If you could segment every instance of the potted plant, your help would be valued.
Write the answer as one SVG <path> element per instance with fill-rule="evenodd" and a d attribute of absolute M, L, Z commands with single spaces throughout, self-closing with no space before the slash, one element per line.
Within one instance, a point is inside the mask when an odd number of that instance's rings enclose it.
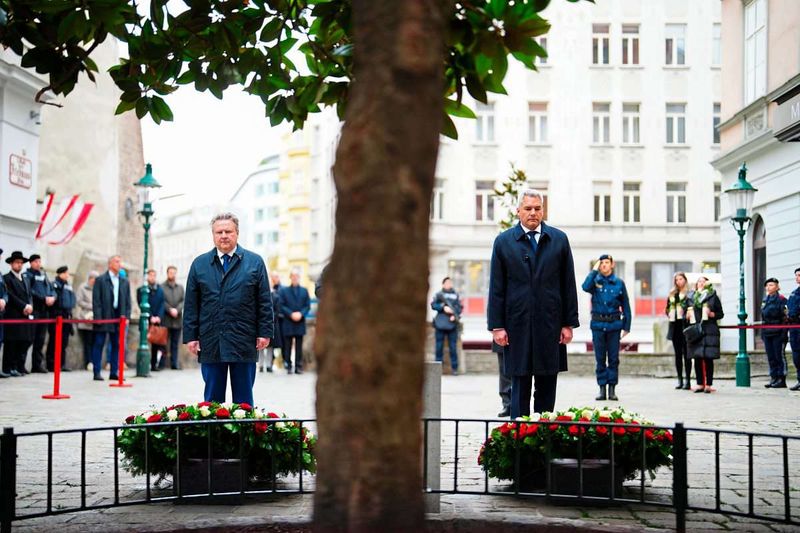
<path fill-rule="evenodd" d="M 579 490 L 578 458 L 580 454 L 583 477 L 583 495 L 608 497 L 611 493 L 611 450 L 613 438 L 614 496 L 619 497 L 623 480 L 635 478 L 642 468 L 642 446 L 644 446 L 644 467 L 653 479 L 658 468 L 672 465 L 672 435 L 669 430 L 656 428 L 648 421 L 621 408 L 608 409 L 574 408 L 568 410 L 521 418 L 494 428 L 481 448 L 477 462 L 489 476 L 497 479 L 514 481 L 522 492 L 546 489 L 549 448 L 551 493 L 577 495 Z"/>
<path fill-rule="evenodd" d="M 286 421 L 284 416 L 245 404 L 202 402 L 193 405 L 179 404 L 127 417 L 126 426 L 118 434 L 117 445 L 123 456 L 123 467 L 134 475 L 143 475 L 148 472 L 160 480 L 180 472 L 181 495 L 208 493 L 208 470 L 211 462 L 213 492 L 231 492 L 240 490 L 243 470 L 247 486 L 264 485 L 279 477 L 298 473 L 302 470 L 311 473 L 315 472 L 316 466 L 314 451 L 316 440 L 308 428 L 297 422 Z M 197 423 L 224 419 L 227 423 Z M 180 463 L 178 459 L 178 443 L 180 431 Z M 211 432 L 211 453 L 209 458 L 209 432 Z"/>

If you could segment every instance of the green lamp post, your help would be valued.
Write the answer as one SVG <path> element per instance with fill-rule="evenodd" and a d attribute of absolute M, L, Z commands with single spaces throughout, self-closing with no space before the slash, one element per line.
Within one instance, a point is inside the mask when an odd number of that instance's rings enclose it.
<path fill-rule="evenodd" d="M 139 322 L 140 338 L 137 353 L 137 377 L 147 377 L 150 373 L 150 351 L 147 339 L 148 326 L 150 317 L 149 292 L 147 286 L 146 275 L 148 268 L 148 262 L 149 240 L 150 220 L 154 213 L 152 205 L 151 189 L 162 187 L 152 175 L 152 165 L 147 163 L 145 175 L 133 185 L 139 188 L 141 209 L 138 213 L 143 217 L 144 239 L 143 285 L 140 289 L 140 317 Z"/>
<path fill-rule="evenodd" d="M 730 188 L 725 191 L 730 201 L 731 213 L 731 223 L 739 236 L 739 326 L 746 325 L 747 314 L 745 307 L 744 266 L 744 239 L 751 221 L 750 214 L 756 189 L 746 180 L 747 168 L 744 161 L 739 169 L 737 182 Z M 739 328 L 739 349 L 736 361 L 736 386 L 741 387 L 750 387 L 750 360 L 747 352 L 746 329 Z"/>

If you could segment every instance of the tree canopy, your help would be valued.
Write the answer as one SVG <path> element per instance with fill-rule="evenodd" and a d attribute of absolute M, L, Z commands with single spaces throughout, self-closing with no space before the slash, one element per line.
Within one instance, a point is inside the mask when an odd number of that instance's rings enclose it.
<path fill-rule="evenodd" d="M 127 56 L 109 70 L 122 94 L 117 113 L 134 110 L 140 119 L 149 114 L 156 123 L 174 119 L 165 97 L 186 84 L 222 99 L 225 90 L 234 84 L 261 98 L 271 125 L 288 122 L 301 129 L 309 114 L 332 105 L 343 118 L 353 74 L 352 7 L 350 0 L 150 0 L 148 11 L 127 0 L 0 0 L 0 42 L 22 57 L 21 64 L 49 77 L 49 83 L 36 98 L 46 91 L 68 96 L 83 73 L 94 81 L 98 68 L 91 56 L 96 47 L 111 36 L 127 44 Z M 446 41 L 444 112 L 443 133 L 454 138 L 458 134 L 450 117 L 475 117 L 472 111 L 461 102 L 465 90 L 478 101 L 487 103 L 487 93 L 505 93 L 503 82 L 507 71 L 509 55 L 535 71 L 535 58 L 548 55 L 533 38 L 546 33 L 551 25 L 539 14 L 551 0 L 478 0 L 453 2 Z"/>

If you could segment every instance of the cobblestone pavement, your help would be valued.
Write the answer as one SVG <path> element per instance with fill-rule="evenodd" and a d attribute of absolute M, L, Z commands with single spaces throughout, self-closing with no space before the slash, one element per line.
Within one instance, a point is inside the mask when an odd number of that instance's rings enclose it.
<path fill-rule="evenodd" d="M 198 370 L 164 371 L 145 379 L 131 378 L 132 388 L 109 388 L 109 382 L 93 382 L 89 372 L 73 372 L 62 375 L 62 391 L 73 396 L 67 400 L 43 400 L 40 395 L 52 391 L 52 375 L 37 375 L 0 381 L 0 426 L 13 426 L 16 433 L 120 424 L 127 415 L 174 403 L 201 400 L 202 381 Z M 751 389 L 737 388 L 732 381 L 718 381 L 716 394 L 708 395 L 674 390 L 672 380 L 623 377 L 618 390 L 621 405 L 666 426 L 682 420 L 689 428 L 701 427 L 800 435 L 795 426 L 800 394 L 782 390 L 766 390 L 755 380 Z M 277 496 L 249 505 L 179 505 L 165 503 L 81 512 L 16 522 L 15 531 L 36 531 L 57 528 L 61 531 L 159 531 L 220 525 L 241 527 L 272 521 L 304 523 L 311 518 L 312 499 L 310 495 Z M 547 504 L 542 501 L 503 496 L 442 495 L 439 519 L 492 517 L 498 520 L 515 520 L 532 525 L 540 522 L 602 525 L 614 530 L 669 529 L 675 525 L 672 510 L 652 506 L 576 507 Z M 444 376 L 442 387 L 442 417 L 494 419 L 499 408 L 495 377 L 487 375 Z M 298 418 L 314 418 L 314 374 L 290 375 L 279 373 L 258 375 L 255 388 L 255 405 Z M 783 440 L 757 437 L 753 440 L 754 510 L 777 517 L 784 516 Z M 18 440 L 17 514 L 36 513 L 46 508 L 47 438 L 23 437 Z M 81 433 L 53 436 L 53 509 L 81 505 Z M 720 438 L 720 494 L 723 509 L 747 512 L 748 438 L 724 434 Z M 114 502 L 113 435 L 106 432 L 86 434 L 86 506 Z M 690 505 L 715 506 L 714 434 L 689 432 Z M 458 490 L 483 490 L 484 477 L 475 460 L 486 428 L 481 424 L 461 424 L 459 431 Z M 689 530 L 788 531 L 797 528 L 717 514 L 689 513 Z M 557 408 L 596 405 L 594 378 L 564 374 L 560 380 Z M 442 426 L 442 488 L 452 488 L 454 475 L 454 424 Z M 788 440 L 791 509 L 794 516 L 800 515 L 800 477 L 794 464 L 800 457 L 800 441 Z M 645 494 L 648 500 L 670 502 L 672 473 L 665 469 L 653 481 L 647 480 Z M 146 481 L 119 471 L 120 501 L 132 501 L 144 497 Z M 638 481 L 626 483 L 626 497 L 639 497 Z M 491 491 L 508 491 L 508 485 L 489 481 Z M 168 484 L 151 488 L 153 495 L 170 493 Z M 284 489 L 296 486 L 297 480 L 285 480 Z M 305 487 L 313 488 L 313 478 L 304 480 Z"/>

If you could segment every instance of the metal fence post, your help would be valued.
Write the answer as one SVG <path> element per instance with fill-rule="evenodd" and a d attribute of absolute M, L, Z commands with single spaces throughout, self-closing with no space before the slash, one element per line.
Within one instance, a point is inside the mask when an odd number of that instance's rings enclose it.
<path fill-rule="evenodd" d="M 429 422 L 425 432 L 427 440 L 423 445 L 423 452 L 427 456 L 423 459 L 428 467 L 423 469 L 427 479 L 423 480 L 426 487 L 435 490 L 441 489 L 440 483 L 441 477 L 441 422 Z M 436 419 L 441 417 L 441 386 L 442 366 L 440 362 L 426 361 L 423 390 L 423 417 Z M 425 508 L 427 513 L 440 513 L 440 494 L 425 494 Z"/>
<path fill-rule="evenodd" d="M 10 533 L 12 522 L 15 516 L 16 480 L 17 439 L 12 427 L 5 427 L 0 438 L 0 531 L 3 533 Z"/>
<path fill-rule="evenodd" d="M 686 529 L 686 512 L 688 505 L 688 478 L 687 455 L 687 437 L 686 430 L 683 423 L 676 423 L 673 432 L 673 503 L 676 514 L 676 531 L 679 533 L 685 533 Z"/>

